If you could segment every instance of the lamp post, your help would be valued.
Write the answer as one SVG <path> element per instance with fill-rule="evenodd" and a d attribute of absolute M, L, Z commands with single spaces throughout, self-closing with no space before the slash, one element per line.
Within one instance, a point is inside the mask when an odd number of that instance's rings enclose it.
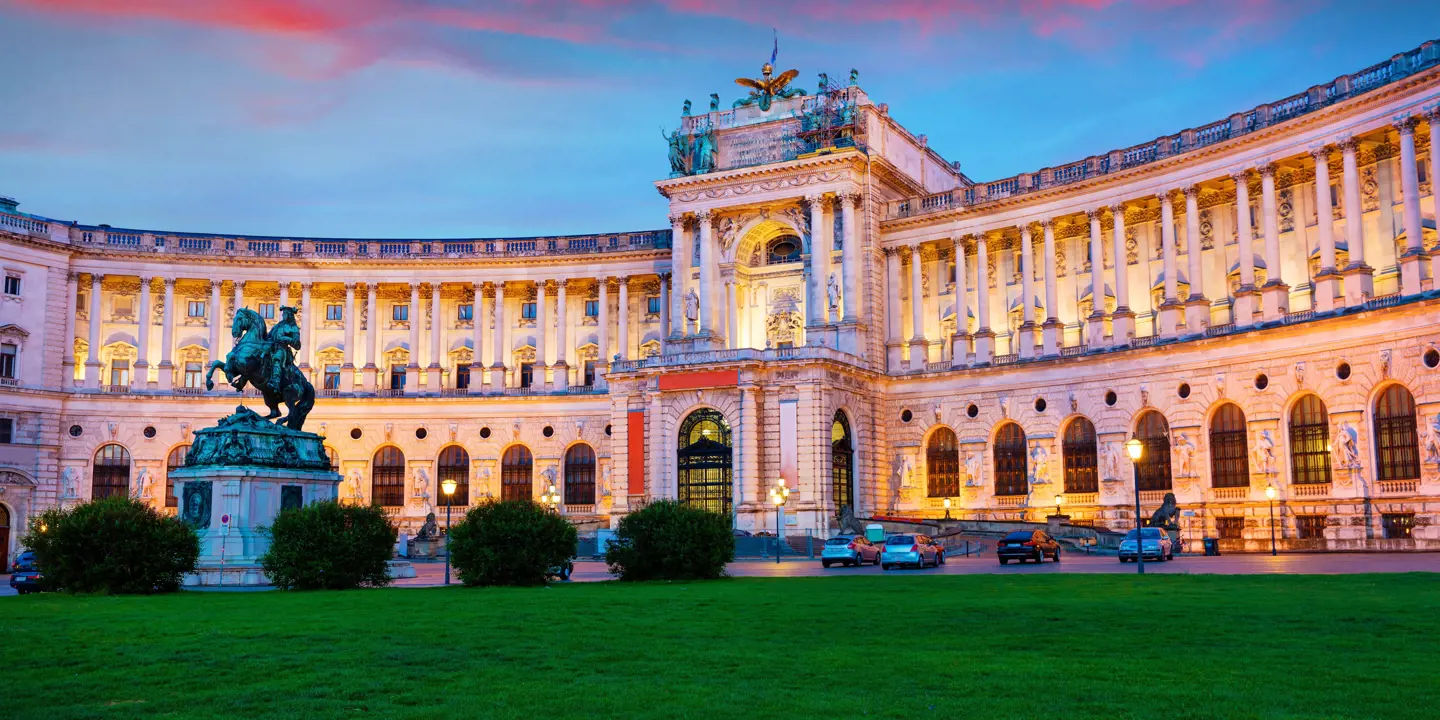
<path fill-rule="evenodd" d="M 1061 507 L 1065 499 L 1063 494 L 1056 494 L 1054 500 L 1056 509 L 1055 514 L 1058 520 L 1061 515 Z"/>
<path fill-rule="evenodd" d="M 1277 490 L 1273 484 L 1267 484 L 1265 491 L 1269 506 L 1271 546 L 1272 556 L 1276 556 L 1277 553 L 1274 507 L 1274 502 L 1277 494 Z"/>
<path fill-rule="evenodd" d="M 450 585 L 450 566 L 449 532 L 451 527 L 451 510 L 453 503 L 453 494 L 457 488 L 457 481 L 453 478 L 446 478 L 441 481 L 441 489 L 446 499 L 446 536 L 445 569 L 445 585 Z"/>
<path fill-rule="evenodd" d="M 951 519 L 950 511 L 952 506 L 952 502 L 951 498 L 947 497 L 943 499 L 943 504 L 945 511 L 944 517 L 947 521 Z"/>
<path fill-rule="evenodd" d="M 1133 435 L 1125 444 L 1126 452 L 1132 460 L 1133 476 L 1135 492 L 1135 506 L 1137 569 L 1138 574 L 1144 574 L 1143 539 L 1143 525 L 1139 484 L 1140 477 L 1139 462 L 1143 455 L 1144 446 L 1141 440 Z"/>
<path fill-rule="evenodd" d="M 776 485 L 770 489 L 771 500 L 776 509 L 776 559 L 777 565 L 781 560 L 781 538 L 783 509 L 791 490 L 785 485 L 784 478 L 776 480 Z"/>
<path fill-rule="evenodd" d="M 541 497 L 541 502 L 547 506 L 549 510 L 553 512 L 557 511 L 560 500 L 555 484 L 551 483 L 548 487 L 546 492 Z"/>

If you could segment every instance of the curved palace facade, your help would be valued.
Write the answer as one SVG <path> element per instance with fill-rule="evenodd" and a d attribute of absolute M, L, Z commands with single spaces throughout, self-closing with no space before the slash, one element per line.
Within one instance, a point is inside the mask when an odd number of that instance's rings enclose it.
<path fill-rule="evenodd" d="M 1281 546 L 1300 548 L 1440 548 L 1440 252 L 1436 251 L 1437 125 L 1440 121 L 1440 43 L 1429 43 L 1367 69 L 1215 122 L 1076 162 L 992 182 L 974 183 L 850 82 L 744 100 L 732 109 L 685 115 L 670 142 L 671 177 L 655 184 L 671 205 L 668 230 L 518 239 L 374 240 L 262 237 L 136 230 L 55 221 L 0 204 L 4 289 L 0 301 L 0 498 L 8 551 L 37 510 L 82 499 L 125 492 L 173 508 L 166 481 L 196 431 L 231 411 L 238 399 L 222 378 L 206 392 L 206 365 L 229 350 L 228 318 L 241 306 L 278 319 L 280 306 L 296 306 L 306 342 L 299 358 L 321 395 L 307 427 L 325 435 L 345 500 L 381 503 L 412 525 L 434 507 L 440 478 L 459 479 L 458 506 L 493 497 L 537 497 L 555 485 L 564 512 L 588 527 L 606 526 L 650 498 L 675 498 L 733 514 L 738 528 L 774 527 L 769 487 L 789 483 L 788 532 L 828 532 L 841 505 L 867 516 L 1043 521 L 1059 505 L 1074 523 L 1122 529 L 1132 524 L 1136 482 L 1147 514 L 1173 492 L 1188 536 L 1213 535 L 1235 549 L 1269 544 L 1271 489 Z M 1133 435 L 1146 450 L 1134 464 L 1121 447 Z"/>

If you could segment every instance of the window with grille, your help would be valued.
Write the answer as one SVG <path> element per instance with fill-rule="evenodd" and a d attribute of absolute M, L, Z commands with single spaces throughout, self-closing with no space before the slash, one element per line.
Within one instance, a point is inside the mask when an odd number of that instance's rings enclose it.
<path fill-rule="evenodd" d="M 118 444 L 107 444 L 97 450 L 92 467 L 92 500 L 116 496 L 126 496 L 129 490 L 130 468 L 130 452 Z"/>
<path fill-rule="evenodd" d="M 1374 435 L 1376 443 L 1377 479 L 1381 481 L 1420 479 L 1415 405 L 1413 397 L 1409 391 L 1400 385 L 1390 385 L 1376 400 L 1374 416 Z"/>
<path fill-rule="evenodd" d="M 1017 423 L 1010 422 L 1001 427 L 994 444 L 994 451 L 995 496 L 1013 496 L 1024 495 L 1028 492 L 1027 469 L 1027 457 L 1024 432 Z"/>
<path fill-rule="evenodd" d="M 647 308 L 647 314 L 656 315 L 661 314 L 661 298 L 658 296 L 649 296 L 646 298 Z"/>
<path fill-rule="evenodd" d="M 767 255 L 766 264 L 779 264 L 800 261 L 802 244 L 799 238 L 795 236 L 783 236 L 770 242 L 767 247 Z"/>
<path fill-rule="evenodd" d="M 1297 537 L 1301 539 L 1323 539 L 1327 516 L 1326 515 L 1300 515 L 1296 517 Z"/>
<path fill-rule="evenodd" d="M 843 411 L 837 410 L 832 421 L 832 441 L 831 474 L 832 498 L 836 511 L 847 505 L 854 511 L 855 495 L 853 484 L 854 476 L 854 455 L 852 438 L 848 419 Z"/>
<path fill-rule="evenodd" d="M 178 499 L 175 495 L 174 488 L 174 479 L 170 476 L 172 472 L 184 466 L 186 454 L 190 445 L 179 445 L 170 451 L 167 457 L 166 466 L 165 499 L 165 507 L 178 508 Z"/>
<path fill-rule="evenodd" d="M 337 473 L 339 472 L 339 460 L 338 453 L 333 447 L 327 446 L 323 446 L 328 459 L 330 471 Z"/>
<path fill-rule="evenodd" d="M 437 486 L 440 491 L 439 503 L 454 506 L 467 506 L 470 494 L 468 484 L 470 459 L 466 450 L 460 446 L 452 445 L 443 449 L 437 459 L 437 480 L 441 483 L 453 479 L 456 483 L 456 490 L 448 496 Z"/>
<path fill-rule="evenodd" d="M 1331 454 L 1328 448 L 1328 418 L 1325 405 L 1318 396 L 1311 394 L 1302 398 L 1292 409 L 1289 424 L 1292 475 L 1294 484 L 1321 484 L 1331 482 Z"/>
<path fill-rule="evenodd" d="M 596 500 L 595 473 L 596 460 L 594 451 L 590 446 L 582 443 L 570 447 L 566 452 L 564 458 L 564 478 L 563 497 L 565 505 L 593 505 Z"/>
<path fill-rule="evenodd" d="M 507 449 L 502 457 L 501 477 L 502 483 L 501 500 L 533 500 L 532 472 L 533 468 L 533 457 L 529 449 L 521 445 L 514 445 Z"/>
<path fill-rule="evenodd" d="M 1387 513 L 1382 515 L 1382 526 L 1385 539 L 1412 539 L 1416 516 L 1412 513 Z"/>
<path fill-rule="evenodd" d="M 398 447 L 387 446 L 379 449 L 373 457 L 371 498 L 374 504 L 387 507 L 398 507 L 403 505 L 404 493 L 405 458 L 403 453 Z"/>
<path fill-rule="evenodd" d="M 678 439 L 677 466 L 678 473 L 677 499 L 682 504 L 728 515 L 733 511 L 733 477 L 731 435 L 728 424 L 722 415 L 714 409 L 699 409 L 688 415 L 682 423 Z"/>
<path fill-rule="evenodd" d="M 959 495 L 959 464 L 958 439 L 953 431 L 946 427 L 939 427 L 931 434 L 926 447 L 926 466 L 929 497 L 953 497 Z"/>
<path fill-rule="evenodd" d="M 1077 417 L 1066 426 L 1062 446 L 1064 469 L 1064 493 L 1095 493 L 1099 491 L 1097 464 L 1097 438 L 1093 423 L 1084 417 Z"/>
<path fill-rule="evenodd" d="M 391 366 L 390 379 L 390 390 L 403 390 L 406 383 L 406 376 L 405 365 L 402 363 L 396 363 Z"/>
<path fill-rule="evenodd" d="M 1142 457 L 1139 462 L 1139 490 L 1146 491 L 1170 490 L 1172 486 L 1170 454 L 1170 433 L 1167 420 L 1157 411 L 1148 409 L 1141 417 L 1136 428 L 1136 435 L 1143 445 Z"/>
<path fill-rule="evenodd" d="M 1217 517 L 1215 521 L 1217 533 L 1220 539 L 1243 539 L 1244 519 L 1239 517 Z"/>
<path fill-rule="evenodd" d="M 1216 488 L 1248 487 L 1250 483 L 1249 477 L 1247 433 L 1244 415 L 1238 405 L 1228 402 L 1219 408 L 1212 417 L 1209 436 L 1212 472 L 1212 486 Z"/>
<path fill-rule="evenodd" d="M 585 361 L 583 369 L 583 385 L 587 387 L 593 387 L 595 382 L 595 361 Z"/>

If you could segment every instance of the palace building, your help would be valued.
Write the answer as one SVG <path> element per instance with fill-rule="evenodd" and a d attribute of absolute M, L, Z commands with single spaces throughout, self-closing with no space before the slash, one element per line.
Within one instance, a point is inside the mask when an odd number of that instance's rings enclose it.
<path fill-rule="evenodd" d="M 774 528 L 769 487 L 788 483 L 787 533 L 829 533 L 843 505 L 866 517 L 1039 521 L 1061 509 L 1076 524 L 1130 528 L 1137 494 L 1147 516 L 1173 492 L 1187 537 L 1215 536 L 1229 549 L 1269 547 L 1271 502 L 1282 547 L 1300 549 L 1440 549 L 1440 258 L 1436 245 L 1437 127 L 1440 123 L 1440 42 L 1431 42 L 1349 75 L 1140 144 L 989 182 L 975 182 L 867 95 L 856 78 L 803 88 L 767 66 L 746 99 L 684 115 L 669 142 L 670 177 L 654 184 L 671 206 L 666 229 L 558 237 L 389 240 L 259 236 L 118 228 L 47 219 L 0 198 L 0 537 L 11 554 L 29 518 L 47 507 L 125 492 L 173 509 L 169 482 L 195 432 L 257 397 L 235 394 L 220 371 L 207 392 L 208 367 L 233 345 L 228 321 L 243 306 L 273 321 L 283 306 L 296 307 L 304 340 L 298 359 L 320 396 L 305 428 L 325 435 L 344 501 L 380 503 L 411 527 L 437 506 L 440 479 L 458 479 L 457 509 L 491 498 L 536 498 L 555 486 L 561 511 L 586 528 L 607 527 L 646 501 L 668 497 L 733 515 L 737 529 Z M 1134 436 L 1144 447 L 1133 464 L 1122 445 Z"/>

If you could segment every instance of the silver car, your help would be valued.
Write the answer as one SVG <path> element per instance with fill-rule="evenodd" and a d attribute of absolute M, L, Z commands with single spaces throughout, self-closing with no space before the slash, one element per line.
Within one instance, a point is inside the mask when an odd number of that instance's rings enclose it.
<path fill-rule="evenodd" d="M 911 565 L 922 569 L 927 564 L 937 566 L 944 563 L 943 549 L 928 536 L 916 534 L 890 535 L 886 540 L 881 557 L 882 569 L 887 570 L 899 565 Z"/>
<path fill-rule="evenodd" d="M 858 566 L 864 564 L 881 564 L 881 549 L 863 536 L 851 535 L 841 535 L 829 538 L 822 549 L 821 558 L 823 567 L 828 568 L 833 564 L 851 565 Z"/>
<path fill-rule="evenodd" d="M 1144 559 L 1158 561 L 1173 560 L 1173 549 L 1170 537 L 1160 528 L 1147 528 L 1141 528 L 1143 535 L 1141 548 L 1137 551 L 1137 529 L 1131 529 L 1123 538 L 1118 551 L 1118 557 L 1121 563 L 1137 560 L 1137 555 L 1143 554 Z"/>

